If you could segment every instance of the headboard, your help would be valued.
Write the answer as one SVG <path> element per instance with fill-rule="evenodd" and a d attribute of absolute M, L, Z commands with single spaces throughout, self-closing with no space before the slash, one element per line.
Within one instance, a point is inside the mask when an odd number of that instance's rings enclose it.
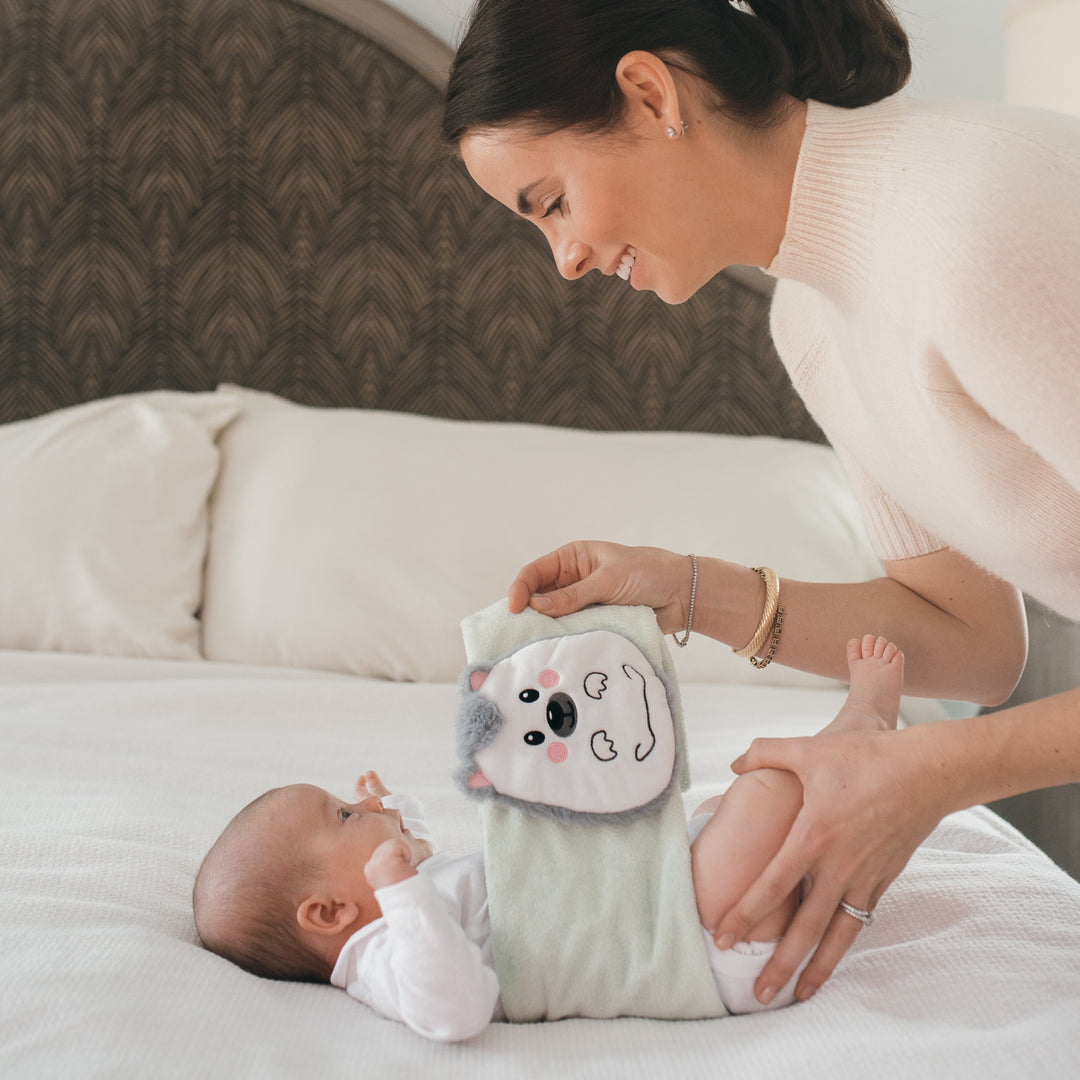
<path fill-rule="evenodd" d="M 0 422 L 23 418 L 97 397 L 160 388 L 203 390 L 227 381 L 273 392 L 307 404 L 376 408 L 467 419 L 528 421 L 595 429 L 669 429 L 776 435 L 822 441 L 772 350 L 765 279 L 735 270 L 720 275 L 688 303 L 675 308 L 595 274 L 570 284 L 559 277 L 541 235 L 481 193 L 437 138 L 443 80 L 452 52 L 399 12 L 372 0 L 0 0 Z"/>

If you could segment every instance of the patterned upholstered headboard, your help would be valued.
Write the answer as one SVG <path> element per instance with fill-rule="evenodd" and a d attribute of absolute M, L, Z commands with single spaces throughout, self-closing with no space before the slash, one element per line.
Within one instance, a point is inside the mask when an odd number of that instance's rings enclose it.
<path fill-rule="evenodd" d="M 158 388 L 201 390 L 229 380 L 312 404 L 367 407 L 471 419 L 532 421 L 590 428 L 704 430 L 821 439 L 772 351 L 767 325 L 768 296 L 754 281 L 726 273 L 677 309 L 596 274 L 571 284 L 558 277 L 543 238 L 478 191 L 436 135 L 449 49 L 375 0 L 0 0 L 0 420 L 13 420 L 101 396 Z"/>

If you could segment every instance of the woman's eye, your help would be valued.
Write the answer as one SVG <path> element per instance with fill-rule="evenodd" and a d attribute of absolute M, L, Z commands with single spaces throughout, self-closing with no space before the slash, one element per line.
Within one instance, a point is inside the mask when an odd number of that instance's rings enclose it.
<path fill-rule="evenodd" d="M 560 211 L 562 207 L 562 196 L 560 196 L 548 207 L 543 216 L 545 218 L 551 215 L 557 211 Z"/>

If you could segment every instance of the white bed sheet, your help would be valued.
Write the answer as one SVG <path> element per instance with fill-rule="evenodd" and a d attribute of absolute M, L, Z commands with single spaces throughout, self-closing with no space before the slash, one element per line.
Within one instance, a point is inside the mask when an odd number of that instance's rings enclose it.
<path fill-rule="evenodd" d="M 391 683 L 317 673 L 223 665 L 0 652 L 0 1077 L 120 1077 L 462 1077 L 656 1078 L 773 1077 L 1073 1077 L 1080 1074 L 1080 887 L 1010 827 L 983 808 L 952 815 L 930 837 L 879 905 L 879 916 L 813 1001 L 780 1012 L 713 1021 L 674 1023 L 633 1019 L 516 1026 L 496 1024 L 464 1046 L 438 1046 L 373 1015 L 334 988 L 260 981 L 198 948 L 190 907 L 190 884 L 203 853 L 235 810 L 267 787 L 303 779 L 346 794 L 356 773 L 374 766 L 391 785 L 420 796 L 444 848 L 463 853 L 480 842 L 474 809 L 452 786 L 456 689 L 451 685 Z M 809 733 L 833 716 L 842 691 L 690 684 L 683 689 L 695 785 L 685 798 L 690 807 L 731 780 L 728 764 L 756 734 Z"/>

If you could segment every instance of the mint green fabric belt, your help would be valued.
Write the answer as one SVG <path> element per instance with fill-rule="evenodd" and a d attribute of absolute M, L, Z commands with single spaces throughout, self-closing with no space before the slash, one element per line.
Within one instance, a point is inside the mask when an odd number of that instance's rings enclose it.
<path fill-rule="evenodd" d="M 459 730 L 462 788 L 480 800 L 494 963 L 507 1018 L 512 1021 L 623 1016 L 689 1019 L 725 1016 L 707 959 L 693 894 L 688 840 L 680 790 L 688 782 L 681 706 L 670 655 L 650 608 L 598 607 L 556 621 L 530 610 L 511 617 L 502 600 L 462 623 L 467 656 Z"/>

